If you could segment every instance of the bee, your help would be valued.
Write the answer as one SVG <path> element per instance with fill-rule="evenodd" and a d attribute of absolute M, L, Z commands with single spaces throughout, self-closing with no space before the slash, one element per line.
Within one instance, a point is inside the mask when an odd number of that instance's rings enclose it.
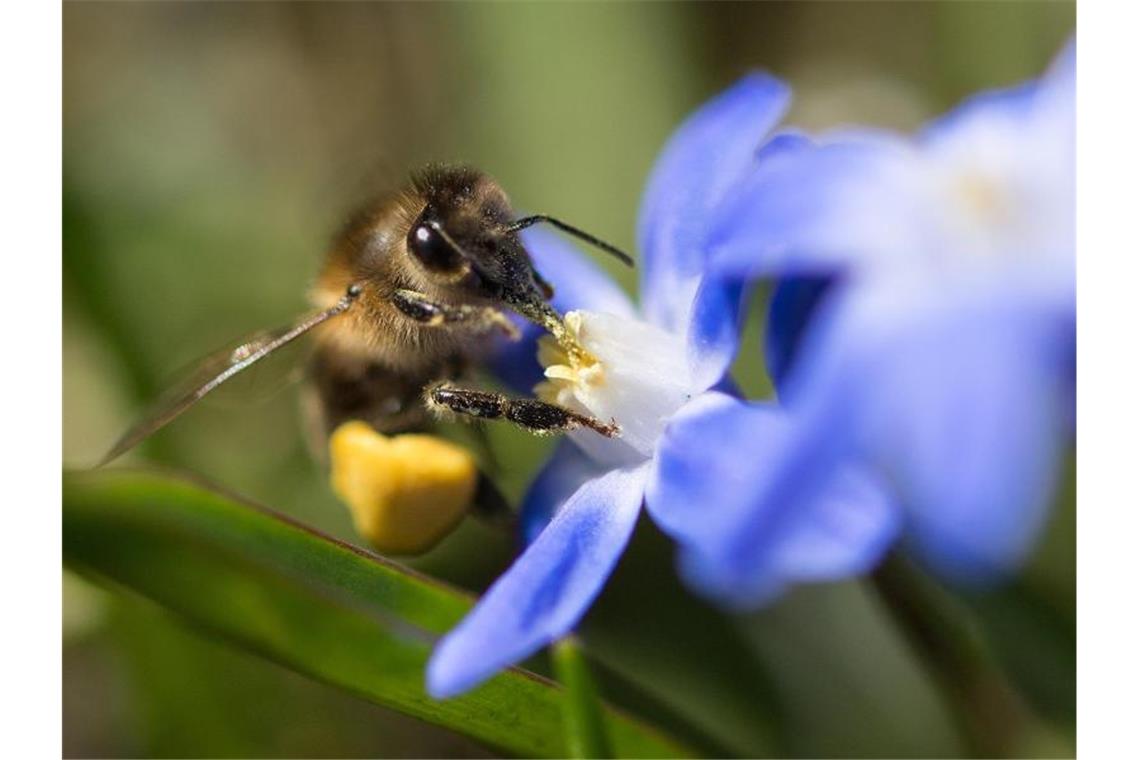
<path fill-rule="evenodd" d="M 186 380 L 165 393 L 148 413 L 116 442 L 100 464 L 111 462 L 166 425 L 219 386 L 281 348 L 309 333 L 315 344 L 308 367 L 310 405 L 318 432 L 327 439 L 348 423 L 364 423 L 382 437 L 429 431 L 439 413 L 486 420 L 505 420 L 533 433 L 547 434 L 585 428 L 610 438 L 619 435 L 619 426 L 535 399 L 466 387 L 460 383 L 491 349 L 496 334 L 517 340 L 520 333 L 506 312 L 513 312 L 552 334 L 570 352 L 580 352 L 551 303 L 553 287 L 536 269 L 517 233 L 534 224 L 547 223 L 632 265 L 629 255 L 580 229 L 548 215 L 517 217 L 503 188 L 488 175 L 471 167 L 438 165 L 415 174 L 406 186 L 367 205 L 350 220 L 331 245 L 310 296 L 316 310 L 280 329 L 258 333 L 202 360 Z"/>

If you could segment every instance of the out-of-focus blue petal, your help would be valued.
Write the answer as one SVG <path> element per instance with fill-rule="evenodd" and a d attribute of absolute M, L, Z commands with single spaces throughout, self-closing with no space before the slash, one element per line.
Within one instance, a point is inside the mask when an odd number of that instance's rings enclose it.
<path fill-rule="evenodd" d="M 783 535 L 774 547 L 769 562 L 775 570 L 796 581 L 829 581 L 866 573 L 872 569 L 898 535 L 901 527 L 901 514 L 889 496 L 886 487 L 866 469 L 849 465 L 838 468 L 828 483 L 802 512 L 788 516 Z"/>
<path fill-rule="evenodd" d="M 756 168 L 715 211 L 709 261 L 714 274 L 749 278 L 877 270 L 882 267 L 937 266 L 944 262 L 982 266 L 998 257 L 1064 263 L 1071 260 L 1074 236 L 1074 100 L 1073 57 L 1066 51 L 1042 80 L 974 96 L 923 129 L 915 139 L 865 130 L 828 133 L 814 142 L 793 136 L 774 138 L 759 154 Z"/>
<path fill-rule="evenodd" d="M 712 272 L 725 276 L 745 278 L 776 276 L 826 276 L 857 267 L 866 267 L 881 259 L 897 258 L 920 250 L 930 226 L 923 226 L 927 214 L 921 207 L 922 194 L 916 191 L 915 153 L 904 139 L 879 132 L 851 132 L 842 137 L 819 142 L 792 135 L 773 140 L 760 151 L 755 167 L 716 212 L 710 244 L 709 265 Z"/>
<path fill-rule="evenodd" d="M 1005 89 L 976 94 L 924 128 L 915 141 L 924 160 L 936 177 L 952 176 L 960 183 L 979 182 L 984 189 L 981 203 L 956 203 L 953 194 L 943 193 L 943 207 L 955 207 L 972 209 L 974 218 L 979 216 L 979 205 L 988 207 L 990 216 L 980 215 L 987 223 L 976 227 L 982 234 L 969 234 L 969 225 L 955 230 L 954 225 L 932 226 L 928 229 L 927 257 L 930 250 L 951 261 L 954 257 L 978 260 L 979 265 L 996 258 L 1023 262 L 1030 275 L 1037 276 L 1044 263 L 1061 271 L 1072 262 L 1075 245 L 1075 84 L 1070 60 L 1063 54 L 1051 71 L 1039 80 Z M 985 192 L 994 192 L 994 199 L 987 202 Z"/>
<path fill-rule="evenodd" d="M 835 278 L 802 276 L 781 279 L 775 288 L 770 301 L 764 344 L 764 354 L 769 375 L 777 389 L 781 388 L 788 370 L 792 364 L 810 319 L 827 292 L 835 285 Z"/>
<path fill-rule="evenodd" d="M 705 259 L 712 210 L 747 171 L 760 144 L 785 111 L 790 95 L 787 86 L 766 74 L 750 74 L 697 111 L 670 138 L 650 176 L 639 215 L 638 240 L 643 256 L 641 263 L 641 300 L 646 317 L 663 327 L 678 333 L 686 329 L 691 303 Z"/>
<path fill-rule="evenodd" d="M 1054 110 L 1067 115 L 1075 113 L 1076 83 L 1076 41 L 1072 38 L 1057 56 L 1043 78 L 1042 83 L 1039 108 Z"/>
<path fill-rule="evenodd" d="M 1043 82 L 971 99 L 912 141 L 879 133 L 837 135 L 816 143 L 794 137 L 774 141 L 760 154 L 756 169 L 716 211 L 726 219 L 713 227 L 710 267 L 724 277 L 845 276 L 839 290 L 815 305 L 807 327 L 792 303 L 776 303 L 774 371 L 794 425 L 769 427 L 770 457 L 754 470 L 756 504 L 739 512 L 748 519 L 724 517 L 720 545 L 711 537 L 691 543 L 683 564 L 692 582 L 709 591 L 745 601 L 778 592 L 781 573 L 747 570 L 759 536 L 771 535 L 777 514 L 828 504 L 828 492 L 843 502 L 866 486 L 851 486 L 850 478 L 882 477 L 907 517 L 909 538 L 931 567 L 952 580 L 980 582 L 1006 574 L 1024 558 L 1044 522 L 1072 408 L 1073 243 L 1071 66 L 1063 56 Z M 791 319 L 779 325 L 779 310 L 786 308 Z"/>
<path fill-rule="evenodd" d="M 789 405 L 813 410 L 815 446 L 840 445 L 888 477 L 906 513 L 910 540 L 931 568 L 952 581 L 977 584 L 1002 579 L 1022 562 L 1044 525 L 1065 445 L 1071 402 L 1072 303 L 1013 287 L 968 283 L 947 284 L 938 295 L 896 287 L 862 290 L 817 318 L 788 384 Z"/>
<path fill-rule="evenodd" d="M 445 698 L 468 690 L 500 670 L 523 659 L 555 639 L 569 632 L 583 615 L 614 568 L 629 539 L 640 512 L 648 464 L 634 468 L 611 471 L 582 485 L 557 513 L 547 527 L 487 592 L 468 616 L 439 643 L 428 665 L 427 690 L 435 698 Z"/>
<path fill-rule="evenodd" d="M 977 120 L 986 121 L 1001 119 L 1017 124 L 1030 116 L 1038 93 L 1038 82 L 1030 81 L 1005 89 L 985 91 L 971 96 L 960 103 L 951 111 L 927 124 L 920 134 L 920 140 L 937 140 L 958 130 L 971 128 L 970 122 Z"/>
<path fill-rule="evenodd" d="M 935 120 L 925 127 L 919 139 L 924 142 L 934 142 L 946 139 L 956 139 L 954 134 L 976 128 L 991 131 L 1004 128 L 1014 132 L 1027 130 L 1034 131 L 1043 127 L 1072 133 L 1075 128 L 1076 64 L 1075 41 L 1070 41 L 1058 55 L 1042 78 L 1011 87 L 983 92 L 965 100 L 944 116 Z M 1049 155 L 1043 154 L 1039 158 L 1048 159 Z"/>
<path fill-rule="evenodd" d="M 730 608 L 749 609 L 768 603 L 793 584 L 836 581 L 864 575 L 874 568 L 901 533 L 902 514 L 885 487 L 869 470 L 834 462 L 827 469 L 814 473 L 814 483 L 762 480 L 756 484 L 762 489 L 770 485 L 783 486 L 779 494 L 761 490 L 765 498 L 782 500 L 786 508 L 766 517 L 754 512 L 732 526 L 722 537 L 726 543 L 682 546 L 679 565 L 684 579 L 697 591 Z M 791 438 L 786 449 L 774 455 L 808 462 L 814 459 L 803 438 Z"/>
<path fill-rule="evenodd" d="M 523 499 L 519 514 L 520 528 L 523 540 L 527 544 L 533 542 L 547 525 L 562 505 L 588 480 L 598 477 L 606 470 L 570 440 L 563 438 L 558 444 L 550 458 L 532 483 Z"/>
<path fill-rule="evenodd" d="M 699 591 L 729 605 L 744 607 L 762 604 L 793 582 L 830 580 L 867 572 L 898 533 L 899 516 L 880 485 L 868 475 L 842 462 L 832 449 L 816 450 L 793 417 L 770 405 L 744 403 L 720 394 L 708 393 L 688 405 L 672 420 L 658 448 L 646 495 L 647 507 L 657 523 L 679 542 L 682 574 Z"/>
<path fill-rule="evenodd" d="M 750 505 L 750 470 L 753 466 L 752 452 L 760 452 L 764 446 L 763 421 L 766 407 L 750 407 L 726 394 L 710 391 L 692 400 L 673 416 L 659 440 L 654 456 L 652 473 L 646 488 L 646 508 L 660 528 L 678 541 L 701 543 L 707 536 L 715 536 L 720 532 L 714 523 L 719 516 L 738 513 Z M 724 492 L 719 499 L 707 500 L 707 488 L 718 488 Z"/>
<path fill-rule="evenodd" d="M 636 312 L 629 297 L 602 269 L 562 236 L 544 227 L 535 226 L 523 230 L 520 235 L 537 271 L 554 289 L 552 304 L 561 314 L 576 308 L 631 317 Z M 514 315 L 513 319 L 522 334 L 520 341 L 498 340 L 488 365 L 494 374 L 515 391 L 529 394 L 535 384 L 543 379 L 542 370 L 536 359 L 536 341 L 543 333 L 539 327 Z"/>

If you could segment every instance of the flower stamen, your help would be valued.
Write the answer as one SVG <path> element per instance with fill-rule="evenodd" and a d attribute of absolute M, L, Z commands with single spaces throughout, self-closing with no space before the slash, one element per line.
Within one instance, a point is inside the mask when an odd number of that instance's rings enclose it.
<path fill-rule="evenodd" d="M 535 387 L 535 395 L 544 401 L 596 419 L 613 420 L 621 426 L 623 448 L 601 451 L 597 441 L 576 438 L 596 459 L 628 457 L 630 447 L 641 457 L 650 456 L 668 418 L 691 398 L 694 388 L 684 339 L 641 320 L 594 312 L 571 311 L 563 319 L 565 339 L 549 336 L 539 340 L 538 359 L 544 369 L 545 381 Z"/>
<path fill-rule="evenodd" d="M 538 360 L 544 368 L 544 375 L 548 380 L 535 387 L 536 396 L 545 401 L 565 406 L 577 391 L 588 391 L 604 382 L 604 370 L 601 363 L 581 345 L 582 318 L 580 312 L 571 312 L 566 315 L 563 325 L 562 336 L 543 336 L 538 342 Z"/>

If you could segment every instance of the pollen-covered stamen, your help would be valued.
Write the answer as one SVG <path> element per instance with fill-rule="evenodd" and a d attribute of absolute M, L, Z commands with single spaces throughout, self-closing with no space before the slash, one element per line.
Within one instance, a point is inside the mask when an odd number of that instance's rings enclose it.
<path fill-rule="evenodd" d="M 584 388 L 600 385 L 604 378 L 604 371 L 598 360 L 581 346 L 580 339 L 582 320 L 581 312 L 569 312 L 561 326 L 561 335 L 543 336 L 538 343 L 538 361 L 543 367 L 547 381 L 536 386 L 535 393 L 540 399 L 564 406 L 571 406 L 574 401 L 574 389 L 580 386 Z"/>
<path fill-rule="evenodd" d="M 535 393 L 543 400 L 603 420 L 614 420 L 621 428 L 621 439 L 643 456 L 650 456 L 668 418 L 691 397 L 693 390 L 685 343 L 681 338 L 644 322 L 607 314 L 579 311 L 566 314 L 564 326 L 571 345 L 580 347 L 580 351 L 568 349 L 565 341 L 548 336 L 539 341 L 538 360 L 545 369 L 545 381 L 536 386 Z"/>
<path fill-rule="evenodd" d="M 588 353 L 582 347 L 572 330 L 568 329 L 567 325 L 557 311 L 544 301 L 530 300 L 512 302 L 512 308 L 527 319 L 543 328 L 553 337 L 566 353 L 584 361 L 589 359 Z"/>
<path fill-rule="evenodd" d="M 556 346 L 564 355 L 566 359 L 565 363 L 576 367 L 587 366 L 597 362 L 582 345 L 579 337 L 580 325 L 580 318 L 576 313 L 570 312 L 576 316 L 572 317 L 568 314 L 565 320 L 556 320 L 546 326 L 553 340 L 547 340 L 547 342 Z"/>

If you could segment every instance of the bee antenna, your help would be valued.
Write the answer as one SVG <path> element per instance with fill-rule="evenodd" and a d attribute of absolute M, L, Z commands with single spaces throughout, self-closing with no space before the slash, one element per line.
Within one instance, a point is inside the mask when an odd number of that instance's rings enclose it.
<path fill-rule="evenodd" d="M 542 214 L 525 217 L 509 224 L 505 228 L 507 232 L 516 232 L 540 223 L 548 223 L 561 230 L 612 255 L 627 266 L 634 267 L 634 260 L 627 253 L 587 232 L 551 216 Z"/>

